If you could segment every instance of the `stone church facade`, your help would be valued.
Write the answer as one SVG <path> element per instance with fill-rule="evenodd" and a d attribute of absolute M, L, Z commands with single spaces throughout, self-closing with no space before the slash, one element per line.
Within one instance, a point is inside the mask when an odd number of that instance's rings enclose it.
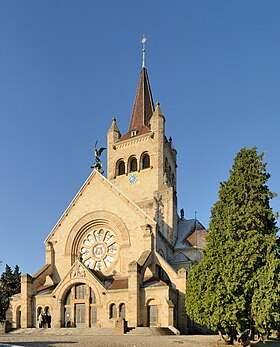
<path fill-rule="evenodd" d="M 180 218 L 177 213 L 176 160 L 177 153 L 171 140 L 165 136 L 165 118 L 158 103 L 154 105 L 146 67 L 142 66 L 141 72 L 128 131 L 122 136 L 114 118 L 107 133 L 107 179 L 98 170 L 94 169 L 46 239 L 46 263 L 34 276 L 28 274 L 22 275 L 21 292 L 12 298 L 11 306 L 7 313 L 7 318 L 15 328 L 39 327 L 41 313 L 45 313 L 48 318 L 48 327 L 83 327 L 88 328 L 113 327 L 118 317 L 125 318 L 129 327 L 145 326 L 158 327 L 175 327 L 182 333 L 187 333 L 189 324 L 185 309 L 186 274 L 191 265 L 199 261 L 201 252 L 205 245 L 206 230 L 197 220 L 185 220 L 182 210 Z"/>

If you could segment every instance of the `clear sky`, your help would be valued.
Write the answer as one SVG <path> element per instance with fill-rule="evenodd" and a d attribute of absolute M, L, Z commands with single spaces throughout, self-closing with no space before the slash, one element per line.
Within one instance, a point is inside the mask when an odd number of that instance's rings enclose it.
<path fill-rule="evenodd" d="M 19 265 L 23 273 L 35 273 L 44 263 L 45 250 L 44 240 L 90 173 L 93 160 L 93 147 L 97 138 L 101 146 L 106 146 L 106 136 L 112 117 L 116 115 L 119 128 L 124 133 L 128 127 L 141 67 L 141 38 L 144 33 L 148 39 L 146 49 L 148 70 L 154 101 L 159 100 L 166 119 L 167 137 L 171 136 L 178 153 L 178 188 L 179 208 L 184 207 L 186 218 L 193 218 L 196 210 L 198 219 L 207 227 L 211 208 L 217 197 L 220 181 L 227 179 L 235 155 L 243 147 L 257 146 L 260 152 L 264 151 L 271 178 L 268 183 L 271 190 L 280 193 L 279 131 L 280 123 L 280 2 L 275 0 L 241 0 L 229 1 L 187 0 L 167 1 L 161 0 L 121 1 L 67 0 L 0 0 L 0 156 L 1 160 L 0 183 L 0 260 L 12 266 Z M 272 201 L 273 210 L 280 211 L 280 197 Z"/>

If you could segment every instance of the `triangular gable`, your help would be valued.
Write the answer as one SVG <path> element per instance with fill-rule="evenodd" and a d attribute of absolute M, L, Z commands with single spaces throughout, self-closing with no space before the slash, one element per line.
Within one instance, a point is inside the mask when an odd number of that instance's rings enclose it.
<path fill-rule="evenodd" d="M 181 250 L 179 253 L 172 258 L 169 262 L 170 264 L 181 263 L 186 263 L 191 261 Z"/>
<path fill-rule="evenodd" d="M 105 291 L 106 289 L 104 285 L 97 276 L 84 265 L 81 261 L 77 259 L 63 278 L 60 282 L 55 289 L 52 294 L 55 295 L 60 292 L 63 287 L 68 283 L 76 279 L 79 280 L 79 279 L 82 281 L 86 279 L 94 280 L 94 281 L 98 286 L 100 290 Z"/>
<path fill-rule="evenodd" d="M 45 241 L 45 244 L 52 237 L 58 227 L 60 226 L 64 219 L 75 205 L 83 193 L 87 188 L 87 187 L 94 179 L 99 180 L 101 184 L 104 184 L 114 192 L 121 198 L 129 202 L 129 204 L 135 211 L 137 213 L 141 215 L 151 223 L 151 224 L 156 225 L 156 222 L 142 209 L 136 204 L 128 197 L 113 184 L 109 181 L 102 175 L 96 170 L 93 170 L 93 171 L 89 176 L 83 185 L 69 205 L 66 209 L 47 237 Z"/>

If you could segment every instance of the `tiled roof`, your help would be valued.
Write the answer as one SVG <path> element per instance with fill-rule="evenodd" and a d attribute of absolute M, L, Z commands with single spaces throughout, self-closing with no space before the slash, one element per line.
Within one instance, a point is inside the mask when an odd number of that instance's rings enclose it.
<path fill-rule="evenodd" d="M 151 278 L 146 279 L 145 278 L 142 286 L 143 288 L 147 287 L 158 286 L 167 286 L 167 284 L 165 282 L 154 277 L 149 277 Z"/>
<path fill-rule="evenodd" d="M 205 248 L 206 244 L 206 237 L 208 233 L 208 232 L 205 228 L 198 220 L 192 219 L 188 220 L 184 219 L 179 221 L 178 226 L 178 237 L 175 245 L 175 249 L 182 249 L 188 247 L 192 247 Z"/>
<path fill-rule="evenodd" d="M 46 294 L 50 293 L 55 289 L 56 285 L 44 285 L 37 288 L 37 294 Z"/>
<path fill-rule="evenodd" d="M 128 279 L 126 278 L 122 278 L 124 279 L 117 279 L 113 280 L 112 284 L 110 285 L 109 290 L 123 289 L 127 289 L 128 287 Z"/>
<path fill-rule="evenodd" d="M 180 252 L 173 257 L 169 262 L 171 264 L 186 263 L 191 261 L 187 256 L 180 251 Z"/>
<path fill-rule="evenodd" d="M 149 123 L 154 111 L 155 110 L 147 71 L 144 66 L 141 71 L 140 77 L 137 90 L 134 104 L 128 132 L 121 137 L 120 141 L 128 139 L 132 137 L 131 134 L 132 131 L 137 131 L 137 135 L 141 135 L 146 133 L 150 131 L 149 127 Z"/>

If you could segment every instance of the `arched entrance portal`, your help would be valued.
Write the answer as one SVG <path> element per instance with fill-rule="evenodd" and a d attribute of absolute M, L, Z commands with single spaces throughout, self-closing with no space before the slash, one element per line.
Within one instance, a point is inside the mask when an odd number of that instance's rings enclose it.
<path fill-rule="evenodd" d="M 149 305 L 148 308 L 148 326 L 153 327 L 157 327 L 158 325 L 158 306 L 156 305 Z"/>
<path fill-rule="evenodd" d="M 21 306 L 18 306 L 16 312 L 16 326 L 17 328 L 21 328 Z"/>
<path fill-rule="evenodd" d="M 94 292 L 92 288 L 85 284 L 80 283 L 75 285 L 69 289 L 65 297 L 64 304 L 64 327 L 96 327 L 97 318 L 96 297 Z"/>

